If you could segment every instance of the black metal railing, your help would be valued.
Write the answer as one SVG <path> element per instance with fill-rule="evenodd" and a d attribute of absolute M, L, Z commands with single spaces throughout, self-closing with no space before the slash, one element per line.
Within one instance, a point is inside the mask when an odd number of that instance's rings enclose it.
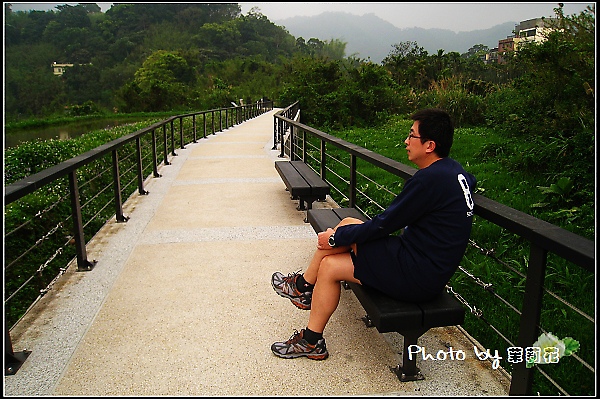
<path fill-rule="evenodd" d="M 287 130 L 288 130 L 288 126 L 283 119 L 278 118 L 274 118 L 274 126 L 273 145 L 272 149 L 275 150 L 277 149 L 277 143 L 284 141 L 284 136 Z M 299 102 L 296 102 L 282 110 L 278 112 L 278 114 L 288 119 L 293 120 L 297 120 L 298 116 L 299 108 Z M 280 157 L 284 157 L 284 151 L 285 145 L 282 144 Z"/>
<path fill-rule="evenodd" d="M 257 116 L 273 108 L 272 102 L 260 102 L 246 105 L 196 112 L 174 116 L 109 142 L 59 164 L 6 186 L 4 192 L 5 212 L 29 194 L 44 190 L 42 196 L 53 194 L 55 190 L 47 187 L 58 185 L 59 199 L 45 209 L 33 209 L 32 220 L 25 221 L 19 226 L 13 226 L 5 235 L 5 245 L 19 248 L 28 247 L 20 254 L 15 255 L 13 260 L 5 258 L 4 272 L 7 277 L 7 270 L 20 270 L 20 263 L 26 262 L 26 254 L 38 247 L 71 219 L 72 230 L 66 226 L 69 236 L 66 244 L 58 244 L 58 249 L 38 268 L 18 284 L 14 292 L 7 292 L 7 283 L 5 279 L 5 374 L 14 374 L 24 360 L 24 354 L 15 354 L 12 349 L 7 312 L 9 301 L 22 290 L 37 291 L 29 287 L 47 272 L 46 266 L 68 247 L 75 246 L 77 271 L 90 271 L 96 262 L 88 260 L 84 230 L 89 222 L 82 217 L 82 202 L 92 200 L 102 193 L 114 207 L 113 215 L 118 222 L 124 222 L 128 219 L 123 213 L 123 192 L 127 197 L 137 191 L 141 196 L 149 193 L 143 188 L 146 177 L 160 177 L 158 169 L 159 164 L 170 165 L 169 156 L 176 156 L 176 146 L 182 149 L 188 144 Z M 51 210 L 70 208 L 69 216 L 64 217 L 49 231 L 36 236 L 39 232 L 33 219 L 42 218 Z M 92 178 L 83 184 L 87 187 L 83 196 L 78 179 L 84 168 L 91 169 Z M 121 168 L 136 176 L 126 183 L 127 189 L 121 187 L 123 172 Z M 67 264 L 59 266 L 60 271 L 55 278 L 66 270 Z M 144 161 L 151 163 L 151 168 L 144 167 Z M 87 231 L 90 238 L 98 231 Z M 40 296 L 44 294 L 46 286 L 39 290 Z M 101 227 L 111 216 L 100 221 Z M 201 118 L 203 127 L 197 126 Z M 67 178 L 69 183 L 60 183 Z M 64 195 L 64 185 L 68 194 Z M 29 203 L 24 208 L 32 208 Z M 16 244 L 9 241 L 15 240 Z"/>
<path fill-rule="evenodd" d="M 516 346 L 523 348 L 531 346 L 537 339 L 539 331 L 548 253 L 552 253 L 579 266 L 590 273 L 595 274 L 595 251 L 594 242 L 583 237 L 475 193 L 475 214 L 491 223 L 520 237 L 529 243 L 529 253 L 524 292 L 523 305 L 518 312 L 520 319 Z M 282 111 L 278 112 L 274 115 L 274 148 L 280 143 L 281 155 L 288 154 L 291 160 L 299 159 L 309 164 L 341 197 L 343 202 L 350 207 L 355 207 L 366 214 L 365 210 L 358 206 L 357 195 L 366 195 L 357 182 L 357 161 L 360 160 L 371 168 L 381 169 L 404 180 L 408 179 L 415 173 L 416 169 L 303 124 L 293 118 L 298 112 L 298 104 L 296 103 Z M 521 362 L 514 365 L 511 376 L 510 395 L 527 395 L 531 393 L 534 368 L 526 368 L 526 362 Z M 349 157 L 349 162 L 342 165 L 347 175 L 342 177 L 338 167 L 329 165 L 328 160 L 340 162 L 330 155 L 334 149 Z M 593 372 L 594 368 L 586 363 L 585 366 Z M 367 203 L 372 203 L 372 199 L 367 197 Z M 311 148 L 309 137 L 314 141 Z"/>

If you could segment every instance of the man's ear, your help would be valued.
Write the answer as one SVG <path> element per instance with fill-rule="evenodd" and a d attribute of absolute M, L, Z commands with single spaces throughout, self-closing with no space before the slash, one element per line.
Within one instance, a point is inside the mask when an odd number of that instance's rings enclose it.
<path fill-rule="evenodd" d="M 430 153 L 434 152 L 434 151 L 436 147 L 436 143 L 434 141 L 430 140 L 427 143 L 426 153 Z"/>

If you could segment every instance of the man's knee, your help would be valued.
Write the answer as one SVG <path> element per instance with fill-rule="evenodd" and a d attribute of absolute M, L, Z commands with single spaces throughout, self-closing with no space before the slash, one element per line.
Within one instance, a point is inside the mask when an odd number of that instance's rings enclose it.
<path fill-rule="evenodd" d="M 348 253 L 328 255 L 322 259 L 318 272 L 318 279 L 322 279 L 338 281 L 344 280 L 349 273 L 353 273 L 353 265 Z"/>

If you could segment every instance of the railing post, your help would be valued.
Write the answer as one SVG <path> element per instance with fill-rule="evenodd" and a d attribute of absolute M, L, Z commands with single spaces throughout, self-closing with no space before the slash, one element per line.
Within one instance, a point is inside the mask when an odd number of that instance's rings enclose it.
<path fill-rule="evenodd" d="M 180 147 L 181 149 L 185 149 L 184 143 L 183 122 L 183 117 L 180 117 L 179 120 L 180 124 L 179 122 L 180 129 L 179 127 L 180 137 Z"/>
<path fill-rule="evenodd" d="M 113 182 L 114 191 L 115 207 L 115 213 L 117 222 L 126 222 L 127 218 L 123 214 L 122 201 L 120 181 L 120 177 L 117 148 L 112 151 L 112 160 Z"/>
<path fill-rule="evenodd" d="M 544 282 L 547 260 L 547 252 L 531 242 L 529 260 L 522 311 L 520 321 L 519 333 L 516 345 L 522 348 L 530 347 L 537 340 L 538 334 L 538 327 L 540 320 L 543 295 Z M 509 393 L 511 395 L 530 395 L 533 381 L 533 374 L 534 368 L 526 368 L 526 362 L 519 362 L 514 365 Z"/>
<path fill-rule="evenodd" d="M 170 123 L 171 139 L 171 147 L 173 157 L 179 155 L 175 153 L 175 148 L 174 129 L 174 123 L 172 119 Z"/>
<path fill-rule="evenodd" d="M 193 142 L 196 143 L 197 143 L 197 134 L 196 119 L 196 115 L 195 113 L 192 117 L 193 121 Z"/>
<path fill-rule="evenodd" d="M 158 173 L 157 162 L 157 155 L 156 138 L 156 134 L 155 130 L 152 130 L 152 149 L 153 169 L 153 173 L 154 177 L 160 177 L 162 176 Z"/>
<path fill-rule="evenodd" d="M 164 145 L 163 149 L 164 157 L 163 162 L 164 160 L 164 165 L 170 165 L 169 161 L 168 160 L 168 146 L 167 139 L 166 124 L 164 124 L 163 127 L 163 141 Z"/>
<path fill-rule="evenodd" d="M 140 195 L 145 195 L 149 193 L 144 189 L 144 179 L 143 172 L 142 161 L 141 142 L 140 137 L 136 137 L 136 141 L 137 163 L 137 169 L 138 187 L 138 191 Z"/>
<path fill-rule="evenodd" d="M 206 112 L 203 112 L 203 138 L 206 138 L 206 132 L 207 128 L 206 119 Z"/>
<path fill-rule="evenodd" d="M 290 160 L 292 161 L 296 160 L 295 156 L 295 152 L 294 133 L 294 126 L 292 125 L 290 125 L 290 132 L 289 136 L 290 148 Z"/>
<path fill-rule="evenodd" d="M 284 124 L 283 120 L 279 119 L 278 122 L 278 139 L 281 145 L 283 145 L 284 137 L 284 132 L 285 134 L 284 128 Z M 283 155 L 283 152 L 282 153 Z"/>
<path fill-rule="evenodd" d="M 284 134 L 283 127 L 283 121 L 281 120 L 279 120 L 279 133 L 280 149 L 280 153 L 279 157 L 282 158 L 286 157 L 285 156 Z"/>
<path fill-rule="evenodd" d="M 273 122 L 273 145 L 272 150 L 276 150 L 277 138 L 278 133 L 277 132 L 278 119 L 274 117 Z"/>
<path fill-rule="evenodd" d="M 326 181 L 326 144 L 325 140 L 321 139 L 320 142 L 321 142 L 320 149 L 320 176 L 322 180 Z"/>
<path fill-rule="evenodd" d="M 307 158 L 307 150 L 306 141 L 307 135 L 305 130 L 302 130 L 302 141 L 303 139 L 302 146 L 302 159 L 306 164 Z"/>
<path fill-rule="evenodd" d="M 69 183 L 71 202 L 73 225 L 73 231 L 75 243 L 77 258 L 78 271 L 91 271 L 95 264 L 87 260 L 87 254 L 85 244 L 85 239 L 79 198 L 79 194 L 76 175 L 77 171 L 75 170 L 69 173 Z"/>
<path fill-rule="evenodd" d="M 222 116 L 222 110 L 220 107 L 219 112 L 219 131 L 221 132 L 223 131 Z"/>
<path fill-rule="evenodd" d="M 349 196 L 349 207 L 353 208 L 356 204 L 356 155 L 352 154 L 350 156 L 350 173 Z"/>
<path fill-rule="evenodd" d="M 32 351 L 23 351 L 20 353 L 14 353 L 8 325 L 5 323 L 5 338 L 4 342 L 5 352 L 5 370 L 4 375 L 15 375 L 21 366 L 25 361 L 31 352 Z"/>
<path fill-rule="evenodd" d="M 212 133 L 214 136 L 215 132 L 214 115 L 214 110 L 211 110 L 211 123 Z"/>

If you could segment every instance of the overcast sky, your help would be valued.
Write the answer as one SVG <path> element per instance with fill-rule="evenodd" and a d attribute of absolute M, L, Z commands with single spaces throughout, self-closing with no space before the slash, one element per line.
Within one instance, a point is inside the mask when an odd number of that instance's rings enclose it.
<path fill-rule="evenodd" d="M 543 16 L 548 17 L 554 16 L 553 8 L 557 7 L 558 2 L 483 2 L 477 3 L 455 2 L 451 3 L 443 2 L 411 2 L 407 3 L 391 2 L 288 2 L 238 2 L 241 6 L 243 14 L 247 14 L 253 7 L 258 7 L 261 13 L 266 16 L 272 21 L 280 21 L 293 16 L 313 16 L 329 11 L 345 12 L 360 15 L 372 13 L 400 28 L 409 28 L 413 27 L 449 29 L 456 32 L 483 29 L 509 21 L 518 22 Z M 62 3 L 41 2 L 37 3 L 21 3 L 11 2 L 13 11 L 37 9 L 42 10 L 49 10 Z M 563 9 L 566 15 L 578 14 L 594 2 L 564 2 Z M 105 11 L 110 8 L 112 3 L 95 2 Z"/>

